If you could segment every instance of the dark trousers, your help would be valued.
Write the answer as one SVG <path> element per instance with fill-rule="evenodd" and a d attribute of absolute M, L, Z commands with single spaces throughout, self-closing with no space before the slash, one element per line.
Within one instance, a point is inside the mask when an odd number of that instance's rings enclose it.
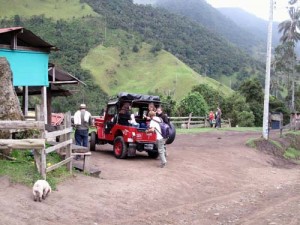
<path fill-rule="evenodd" d="M 87 147 L 88 147 L 88 130 L 75 130 L 75 137 L 76 145 Z"/>
<path fill-rule="evenodd" d="M 217 118 L 216 121 L 215 127 L 221 128 L 221 118 Z"/>

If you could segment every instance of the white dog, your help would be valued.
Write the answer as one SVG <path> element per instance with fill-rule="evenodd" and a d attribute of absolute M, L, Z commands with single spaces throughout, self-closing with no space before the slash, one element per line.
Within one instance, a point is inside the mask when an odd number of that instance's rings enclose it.
<path fill-rule="evenodd" d="M 46 180 L 37 180 L 33 186 L 33 190 L 34 200 L 35 201 L 39 200 L 41 203 L 41 199 L 43 199 L 45 200 L 47 196 L 51 191 L 51 188 L 49 184 Z"/>

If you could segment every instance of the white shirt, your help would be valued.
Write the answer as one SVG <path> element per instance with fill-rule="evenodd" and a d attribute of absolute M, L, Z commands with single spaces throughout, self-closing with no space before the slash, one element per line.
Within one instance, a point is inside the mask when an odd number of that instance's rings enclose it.
<path fill-rule="evenodd" d="M 159 120 L 160 121 L 162 120 L 158 117 L 154 116 L 150 122 L 150 123 L 149 127 L 151 128 L 155 128 L 155 131 L 157 135 L 157 140 L 159 140 L 163 139 L 162 135 L 161 134 L 161 129 L 159 124 Z"/>
<path fill-rule="evenodd" d="M 131 116 L 131 120 L 127 121 L 131 124 L 136 125 L 138 124 L 135 119 L 135 115 L 133 114 L 131 114 L 130 118 Z"/>

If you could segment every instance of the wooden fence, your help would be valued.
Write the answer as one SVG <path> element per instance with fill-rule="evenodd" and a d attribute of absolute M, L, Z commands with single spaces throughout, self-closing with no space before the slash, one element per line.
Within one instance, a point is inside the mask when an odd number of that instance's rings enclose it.
<path fill-rule="evenodd" d="M 33 149 L 35 162 L 38 171 L 45 180 L 46 178 L 46 173 L 66 164 L 69 171 L 72 172 L 72 159 L 73 157 L 71 153 L 72 149 L 71 150 L 72 141 L 71 134 L 72 130 L 71 123 L 71 114 L 66 112 L 65 116 L 64 125 L 62 130 L 55 131 L 51 132 L 46 132 L 44 120 L 41 120 L 40 111 L 38 106 L 37 108 L 36 114 L 37 121 L 0 121 L 0 130 L 5 130 L 11 132 L 18 132 L 26 130 L 38 130 L 40 134 L 38 138 L 34 139 L 0 139 L 0 149 L 9 149 L 24 150 Z M 65 159 L 58 163 L 51 166 L 47 167 L 46 159 L 48 154 L 54 151 L 58 151 L 61 150 L 65 151 L 66 155 Z M 58 135 L 62 141 L 58 144 L 47 148 L 46 145 L 47 140 L 56 138 Z"/>
<path fill-rule="evenodd" d="M 175 126 L 178 127 L 186 129 L 201 127 L 210 127 L 208 116 L 206 117 L 193 117 L 191 112 L 188 117 L 170 117 L 170 119 Z M 231 123 L 229 118 L 228 120 L 223 119 L 221 121 L 222 127 L 231 127 Z"/>

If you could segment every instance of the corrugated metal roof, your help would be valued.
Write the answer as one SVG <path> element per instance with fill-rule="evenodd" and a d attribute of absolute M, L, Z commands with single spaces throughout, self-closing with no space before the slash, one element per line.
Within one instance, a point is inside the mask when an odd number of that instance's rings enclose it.
<path fill-rule="evenodd" d="M 34 47 L 41 48 L 47 48 L 50 50 L 57 50 L 57 48 L 53 45 L 52 45 L 45 41 L 41 38 L 33 33 L 29 30 L 28 30 L 23 27 L 11 27 L 7 28 L 0 28 L 0 44 L 10 44 L 11 38 L 13 34 L 18 33 L 17 37 L 18 41 L 18 46 Z"/>
<path fill-rule="evenodd" d="M 55 69 L 55 81 L 76 81 L 78 83 L 82 83 L 80 84 L 87 85 L 82 81 L 78 79 L 78 78 L 63 70 L 55 66 L 53 65 L 55 64 L 49 63 L 49 69 L 48 73 L 49 77 L 49 81 L 52 81 L 53 79 L 53 69 L 54 67 Z"/>
<path fill-rule="evenodd" d="M 0 28 L 0 33 L 5 33 L 9 32 L 23 29 L 23 27 L 11 27 L 9 28 Z"/>

